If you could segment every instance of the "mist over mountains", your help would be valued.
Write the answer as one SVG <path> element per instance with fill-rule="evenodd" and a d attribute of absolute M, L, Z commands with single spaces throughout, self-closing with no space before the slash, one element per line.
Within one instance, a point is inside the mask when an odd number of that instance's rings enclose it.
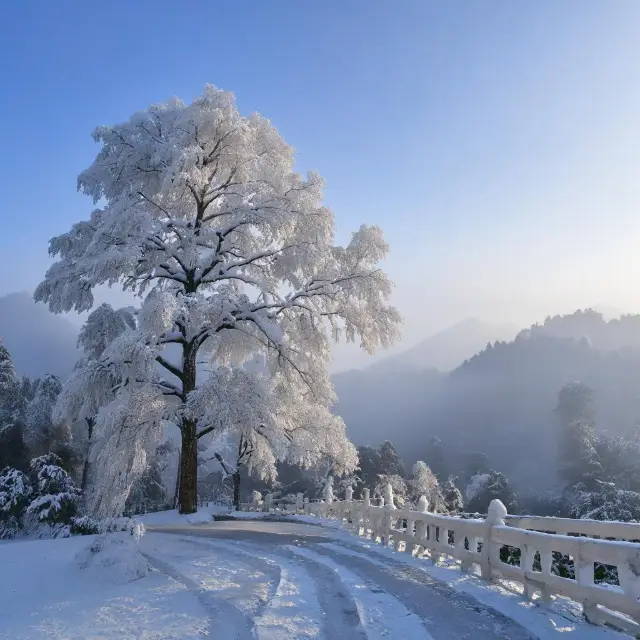
<path fill-rule="evenodd" d="M 492 467 L 507 474 L 516 488 L 533 483 L 540 489 L 553 487 L 556 481 L 557 427 L 553 411 L 559 389 L 567 382 L 582 381 L 594 390 L 597 430 L 622 435 L 630 432 L 640 419 L 640 315 L 626 315 L 606 321 L 601 313 L 589 310 L 562 316 L 549 317 L 542 323 L 521 330 L 510 324 L 492 324 L 470 318 L 434 335 L 402 353 L 388 357 L 362 370 L 351 370 L 333 376 L 339 400 L 335 408 L 347 424 L 350 437 L 357 444 L 377 445 L 389 438 L 407 463 L 428 458 L 430 437 L 436 436 L 442 440 L 446 465 L 452 474 L 463 473 L 467 457 L 474 452 L 485 452 Z M 53 315 L 42 305 L 36 304 L 26 292 L 0 297 L 0 335 L 12 355 L 19 374 L 34 377 L 51 372 L 63 378 L 69 374 L 77 358 L 77 327 L 64 317 Z"/>
<path fill-rule="evenodd" d="M 38 377 L 48 373 L 64 378 L 71 372 L 79 354 L 77 347 L 78 327 L 62 316 L 52 314 L 45 305 L 35 303 L 31 295 L 25 292 L 17 292 L 0 297 L 0 336 L 12 356 L 18 374 L 30 377 Z"/>

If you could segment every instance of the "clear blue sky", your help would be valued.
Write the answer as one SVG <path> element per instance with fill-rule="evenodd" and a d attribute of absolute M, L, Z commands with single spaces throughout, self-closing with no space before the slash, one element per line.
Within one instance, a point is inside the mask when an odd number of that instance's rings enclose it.
<path fill-rule="evenodd" d="M 640 3 L 633 0 L 364 1 L 145 2 L 83 2 L 32 0 L 6 5 L 0 24 L 0 78 L 4 96 L 0 104 L 0 208 L 3 226 L 0 293 L 36 287 L 48 265 L 47 240 L 89 213 L 92 202 L 75 192 L 76 177 L 98 151 L 89 135 L 95 126 L 124 120 L 134 111 L 175 95 L 190 101 L 209 82 L 236 93 L 241 110 L 266 114 L 298 152 L 299 169 L 318 169 L 327 179 L 326 200 L 336 213 L 341 242 L 362 222 L 381 224 L 393 248 L 388 267 L 398 286 L 396 300 L 407 316 L 407 340 L 468 314 L 519 320 L 583 304 L 605 303 L 630 308 L 635 305 L 639 267 L 637 252 L 640 152 Z"/>

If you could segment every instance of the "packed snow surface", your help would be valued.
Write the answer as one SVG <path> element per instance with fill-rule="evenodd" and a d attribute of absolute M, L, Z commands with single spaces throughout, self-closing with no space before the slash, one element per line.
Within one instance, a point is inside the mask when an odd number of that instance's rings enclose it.
<path fill-rule="evenodd" d="M 437 566 L 334 529 L 297 522 L 275 522 L 258 518 L 193 525 L 177 514 L 156 514 L 157 525 L 145 518 L 147 533 L 137 542 L 128 534 L 102 537 L 92 536 L 46 541 L 0 543 L 0 565 L 3 570 L 0 585 L 0 639 L 152 638 L 156 639 L 235 638 L 242 640 L 273 640 L 282 638 L 371 640 L 385 638 L 437 640 L 520 640 L 556 638 L 586 640 L 629 638 L 613 631 L 586 624 L 577 613 L 536 607 L 502 585 L 488 585 L 449 566 Z M 122 555 L 119 571 L 110 561 Z M 139 561 L 150 570 L 136 573 Z M 114 582 L 111 571 L 122 579 Z"/>

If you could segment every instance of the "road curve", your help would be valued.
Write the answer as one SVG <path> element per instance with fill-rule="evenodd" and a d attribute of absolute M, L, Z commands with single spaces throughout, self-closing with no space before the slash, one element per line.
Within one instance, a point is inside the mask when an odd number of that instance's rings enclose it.
<path fill-rule="evenodd" d="M 363 640 L 398 638 L 404 640 L 532 640 L 536 637 L 513 620 L 436 580 L 424 571 L 382 555 L 363 553 L 363 547 L 328 529 L 299 523 L 238 520 L 195 526 L 157 526 L 149 528 L 141 543 L 141 550 L 156 567 L 182 583 L 195 594 L 211 613 L 210 637 L 266 640 L 308 638 Z"/>

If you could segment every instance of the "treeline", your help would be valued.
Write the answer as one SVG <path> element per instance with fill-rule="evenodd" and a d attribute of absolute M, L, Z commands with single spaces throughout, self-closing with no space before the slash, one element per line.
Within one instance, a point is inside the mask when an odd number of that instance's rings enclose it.
<path fill-rule="evenodd" d="M 358 447 L 360 467 L 355 478 L 357 488 L 372 488 L 375 495 L 381 495 L 385 484 L 391 484 L 399 504 L 414 506 L 420 495 L 426 495 L 432 510 L 444 513 L 485 513 L 492 498 L 500 499 L 511 514 L 521 514 L 634 522 L 640 521 L 640 426 L 624 437 L 596 432 L 596 410 L 592 389 L 579 381 L 563 385 L 558 394 L 554 414 L 557 438 L 551 463 L 555 465 L 559 482 L 554 490 L 541 490 L 539 486 L 516 492 L 505 474 L 491 467 L 490 456 L 482 452 L 467 453 L 464 464 L 453 469 L 450 465 L 446 447 L 438 437 L 431 437 L 423 459 L 415 464 L 411 474 L 407 473 L 392 443 L 387 441 L 377 449 L 367 446 Z M 512 465 L 527 461 L 528 452 L 521 448 L 513 451 Z"/>

